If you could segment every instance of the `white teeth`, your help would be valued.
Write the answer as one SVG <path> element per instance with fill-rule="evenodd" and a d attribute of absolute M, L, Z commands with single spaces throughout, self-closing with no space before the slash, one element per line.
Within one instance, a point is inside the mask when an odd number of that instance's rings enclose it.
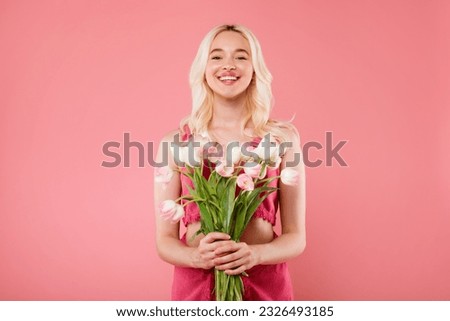
<path fill-rule="evenodd" d="M 229 76 L 225 76 L 218 78 L 222 81 L 229 80 L 237 80 L 237 77 Z"/>

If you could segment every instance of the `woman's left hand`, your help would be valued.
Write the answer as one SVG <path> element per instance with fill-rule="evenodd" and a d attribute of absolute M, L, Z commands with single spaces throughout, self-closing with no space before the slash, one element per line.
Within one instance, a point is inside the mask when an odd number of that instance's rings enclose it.
<path fill-rule="evenodd" d="M 256 254 L 254 250 L 251 246 L 244 242 L 240 242 L 238 243 L 234 242 L 217 248 L 215 251 L 216 256 L 221 256 L 214 259 L 213 263 L 214 263 L 216 269 L 221 270 L 225 270 L 225 273 L 229 275 L 238 275 L 247 270 L 258 264 Z"/>

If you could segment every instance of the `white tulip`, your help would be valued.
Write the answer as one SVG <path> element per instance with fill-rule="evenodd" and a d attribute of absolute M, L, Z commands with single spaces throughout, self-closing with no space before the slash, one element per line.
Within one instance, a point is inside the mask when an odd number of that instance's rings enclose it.
<path fill-rule="evenodd" d="M 280 178 L 283 184 L 292 186 L 297 184 L 299 180 L 299 175 L 298 171 L 292 168 L 285 168 L 281 171 L 280 176 Z"/>

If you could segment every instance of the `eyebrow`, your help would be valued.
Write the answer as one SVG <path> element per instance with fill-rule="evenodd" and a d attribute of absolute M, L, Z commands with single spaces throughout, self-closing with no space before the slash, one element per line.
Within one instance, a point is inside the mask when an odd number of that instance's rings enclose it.
<path fill-rule="evenodd" d="M 212 50 L 211 50 L 210 54 L 212 54 L 214 52 L 222 52 L 225 50 L 217 48 Z M 250 54 L 247 51 L 247 50 L 239 48 L 240 49 L 236 49 L 235 52 L 243 52 L 247 54 L 248 55 Z"/>

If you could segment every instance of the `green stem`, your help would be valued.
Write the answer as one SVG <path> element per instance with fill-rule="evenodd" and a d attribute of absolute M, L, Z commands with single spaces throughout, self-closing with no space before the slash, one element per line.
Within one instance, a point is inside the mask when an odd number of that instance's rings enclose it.
<path fill-rule="evenodd" d="M 242 277 L 239 275 L 227 275 L 224 271 L 214 269 L 215 277 L 215 291 L 216 301 L 243 301 L 243 295 L 244 291 Z"/>
<path fill-rule="evenodd" d="M 192 197 L 191 195 L 185 195 L 181 196 L 176 199 L 175 198 L 175 202 L 177 202 L 184 199 L 188 199 L 194 201 L 195 201 Z"/>
<path fill-rule="evenodd" d="M 200 201 L 206 201 L 203 199 L 192 199 L 188 201 L 183 204 L 184 206 L 190 203 Z M 179 199 L 175 200 L 177 202 L 178 200 L 185 199 L 190 199 L 188 198 L 177 198 Z"/>

